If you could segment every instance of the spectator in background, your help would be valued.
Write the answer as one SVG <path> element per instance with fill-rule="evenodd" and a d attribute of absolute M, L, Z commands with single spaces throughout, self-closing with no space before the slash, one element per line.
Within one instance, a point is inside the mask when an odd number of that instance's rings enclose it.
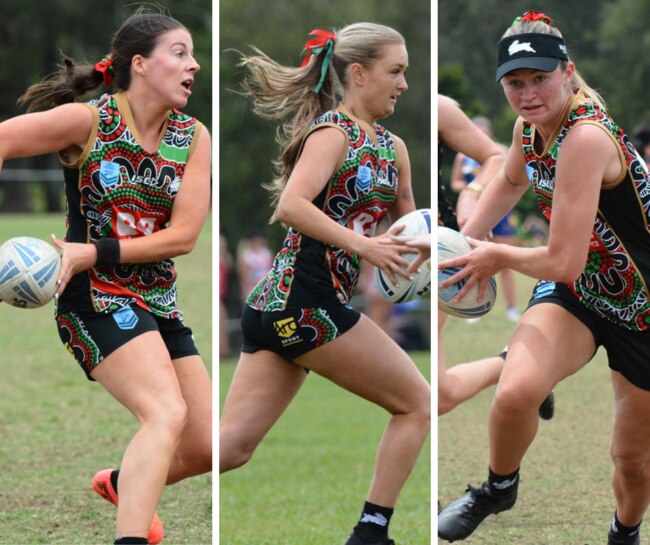
<path fill-rule="evenodd" d="M 228 357 L 230 354 L 230 347 L 228 325 L 228 314 L 227 301 L 229 285 L 229 274 L 233 266 L 233 259 L 229 250 L 227 238 L 223 233 L 220 233 L 219 244 L 219 315 L 218 319 L 219 323 L 219 357 Z"/>
<path fill-rule="evenodd" d="M 454 192 L 459 193 L 465 189 L 476 177 L 481 167 L 480 163 L 474 159 L 458 151 L 455 157 L 452 170 L 450 187 Z M 515 276 L 512 270 L 507 268 L 499 271 L 503 293 L 505 298 L 506 306 L 505 314 L 507 319 L 513 322 L 517 322 L 520 316 L 516 306 L 516 295 Z M 493 242 L 512 244 L 516 244 L 516 231 L 513 221 L 513 213 L 511 209 L 492 230 Z M 491 124 L 488 118 L 484 116 L 476 116 L 471 120 L 483 133 L 493 138 Z M 478 321 L 480 317 L 466 321 Z M 500 145 L 505 153 L 506 147 Z"/>
<path fill-rule="evenodd" d="M 261 278 L 265 276 L 272 265 L 274 256 L 268 245 L 267 239 L 264 233 L 260 230 L 251 230 L 245 239 L 241 240 L 237 248 L 236 266 L 239 283 L 241 303 L 244 303 L 248 294 L 250 294 Z"/>

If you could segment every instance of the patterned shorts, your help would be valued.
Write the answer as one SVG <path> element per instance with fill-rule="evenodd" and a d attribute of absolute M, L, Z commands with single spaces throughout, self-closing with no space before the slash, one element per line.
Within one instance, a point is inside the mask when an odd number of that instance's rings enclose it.
<path fill-rule="evenodd" d="M 320 347 L 341 335 L 355 325 L 360 318 L 360 313 L 348 305 L 340 305 L 325 307 L 296 308 L 270 312 L 257 311 L 246 305 L 242 313 L 242 352 L 251 353 L 261 350 L 270 350 L 290 361 L 313 349 Z"/>
<path fill-rule="evenodd" d="M 76 359 L 89 380 L 94 380 L 90 374 L 102 360 L 118 348 L 145 332 L 156 331 L 160 333 L 172 360 L 187 356 L 200 354 L 195 345 L 191 329 L 179 318 L 167 319 L 156 316 L 136 306 L 122 308 L 112 313 L 77 313 L 73 311 L 64 313 L 56 317 L 60 337 L 64 345 Z"/>

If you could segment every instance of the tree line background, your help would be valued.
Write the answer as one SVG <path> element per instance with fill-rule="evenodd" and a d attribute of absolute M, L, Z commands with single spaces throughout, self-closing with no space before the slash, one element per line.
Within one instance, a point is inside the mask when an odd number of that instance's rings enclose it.
<path fill-rule="evenodd" d="M 220 79 L 219 90 L 219 165 L 220 227 L 232 246 L 253 229 L 267 229 L 276 250 L 284 231 L 280 225 L 266 226 L 271 213 L 268 193 L 260 186 L 273 178 L 272 161 L 278 154 L 279 149 L 275 141 L 277 124 L 257 118 L 251 111 L 251 104 L 237 93 L 245 73 L 237 64 L 239 56 L 236 50 L 250 55 L 250 45 L 254 45 L 279 62 L 295 66 L 299 65 L 304 44 L 310 31 L 316 28 L 337 29 L 351 23 L 365 21 L 380 23 L 393 27 L 405 37 L 409 58 L 409 68 L 406 75 L 409 89 L 399 100 L 394 114 L 380 122 L 406 141 L 411 161 L 416 205 L 421 208 L 430 207 L 431 183 L 431 135 L 430 110 L 432 85 L 431 70 L 431 0 L 404 0 L 400 2 L 387 2 L 380 0 L 331 0 L 327 2 L 314 2 L 310 0 L 274 0 L 271 4 L 261 0 L 221 0 L 219 10 L 220 23 L 219 60 Z"/>
<path fill-rule="evenodd" d="M 650 107 L 647 102 L 650 85 L 650 0 L 585 0 L 570 2 L 563 0 L 438 0 L 438 78 L 439 92 L 456 99 L 470 116 L 481 114 L 491 119 L 496 139 L 507 144 L 511 142 L 515 115 L 507 103 L 500 85 L 494 81 L 498 40 L 515 18 L 528 10 L 542 11 L 551 17 L 555 26 L 561 31 L 567 44 L 570 58 L 589 85 L 602 95 L 613 118 L 632 137 L 639 126 L 650 125 Z M 448 180 L 453 154 L 446 152 L 443 167 Z M 532 196 L 520 204 L 523 212 L 536 208 Z"/>
<path fill-rule="evenodd" d="M 186 112 L 198 118 L 211 130 L 212 110 L 212 0 L 185 0 L 181 3 L 170 0 L 158 0 L 154 3 L 125 0 L 86 0 L 82 1 L 60 0 L 2 0 L 2 14 L 0 21 L 0 122 L 26 112 L 25 107 L 19 107 L 16 102 L 28 87 L 56 70 L 62 62 L 64 54 L 79 62 L 95 63 L 109 52 L 112 36 L 124 19 L 143 4 L 155 9 L 156 5 L 168 9 L 171 15 L 187 27 L 192 34 L 197 62 L 201 65 Z M 22 212 L 39 211 L 58 212 L 63 210 L 63 174 L 60 183 L 38 180 L 19 182 L 12 180 L 0 180 L 0 212 Z M 60 169 L 56 155 L 50 155 L 5 162 L 4 168 Z M 101 87 L 94 96 L 105 91 Z"/>

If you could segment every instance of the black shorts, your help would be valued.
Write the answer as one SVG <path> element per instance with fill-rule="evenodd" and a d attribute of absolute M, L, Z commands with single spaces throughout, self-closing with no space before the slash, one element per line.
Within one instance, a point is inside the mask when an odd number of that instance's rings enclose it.
<path fill-rule="evenodd" d="M 199 354 L 194 341 L 191 329 L 185 325 L 181 318 L 167 319 L 156 316 L 134 305 L 109 313 L 77 313 L 73 311 L 64 313 L 56 317 L 60 337 L 64 345 L 78 362 L 89 380 L 93 380 L 90 374 L 101 361 L 115 350 L 134 338 L 146 332 L 156 331 L 160 333 L 172 360 L 188 356 Z"/>
<path fill-rule="evenodd" d="M 636 387 L 650 391 L 650 331 L 637 332 L 629 330 L 595 314 L 584 306 L 569 289 L 565 284 L 545 281 L 540 281 L 535 287 L 528 307 L 541 303 L 552 303 L 560 306 L 572 314 L 590 329 L 597 347 L 602 346 L 606 349 L 610 369 L 620 372 L 624 377 Z"/>
<path fill-rule="evenodd" d="M 245 305 L 242 314 L 241 324 L 242 330 L 242 352 L 251 353 L 261 350 L 270 350 L 291 361 L 309 351 L 323 345 L 341 335 L 355 325 L 360 318 L 360 313 L 348 305 L 341 305 L 322 307 L 296 308 L 270 312 L 262 312 Z"/>

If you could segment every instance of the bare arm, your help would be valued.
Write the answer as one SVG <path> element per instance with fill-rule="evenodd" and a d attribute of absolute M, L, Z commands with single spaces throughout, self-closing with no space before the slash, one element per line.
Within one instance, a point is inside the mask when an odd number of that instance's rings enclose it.
<path fill-rule="evenodd" d="M 389 212 L 391 222 L 395 221 L 406 214 L 416 209 L 412 188 L 411 166 L 407 148 L 403 140 L 393 134 L 397 156 L 398 174 L 398 188 L 396 200 Z"/>
<path fill-rule="evenodd" d="M 515 125 L 513 132 L 513 142 L 507 153 L 504 166 L 497 173 L 482 194 L 471 216 L 462 228 L 463 234 L 479 239 L 484 239 L 495 225 L 512 209 L 529 187 L 529 182 L 526 174 L 523 156 L 519 141 L 519 137 L 521 133 L 521 119 Z"/>
<path fill-rule="evenodd" d="M 361 224 L 357 230 L 350 229 L 334 221 L 312 203 L 324 188 L 337 166 L 339 160 L 347 145 L 346 135 L 334 127 L 325 127 L 315 131 L 307 137 L 302 153 L 296 164 L 278 203 L 276 215 L 279 220 L 306 235 L 331 245 L 359 255 L 385 271 L 393 281 L 395 272 L 401 274 L 401 267 L 408 266 L 408 261 L 399 255 L 398 249 L 404 247 L 396 243 L 382 245 L 377 241 L 378 237 L 370 238 L 364 235 Z"/>
<path fill-rule="evenodd" d="M 210 136 L 204 126 L 199 135 L 195 150 L 186 166 L 180 188 L 175 198 L 168 227 L 146 236 L 120 240 L 120 261 L 124 263 L 150 263 L 188 253 L 193 249 L 208 212 L 210 200 L 210 155 L 211 151 Z M 69 243 L 53 238 L 54 244 L 64 252 L 60 277 L 60 286 L 56 296 L 61 294 L 72 276 L 95 265 L 97 258 L 96 248 L 93 244 Z"/>
<path fill-rule="evenodd" d="M 439 95 L 438 99 L 439 135 L 442 140 L 453 149 L 478 161 L 482 167 L 479 173 L 472 183 L 484 190 L 502 166 L 504 161 L 504 153 L 502 148 L 474 125 L 455 102 L 449 98 Z M 459 224 L 463 225 L 471 213 L 476 204 L 478 197 L 477 193 L 466 189 L 460 194 L 457 206 L 457 213 Z"/>
<path fill-rule="evenodd" d="M 573 128 L 563 143 L 556 167 L 556 181 L 553 199 L 553 208 L 548 245 L 535 248 L 521 248 L 508 245 L 469 241 L 476 249 L 466 256 L 443 262 L 442 266 L 464 266 L 463 270 L 444 284 L 451 284 L 466 276 L 471 276 L 460 297 L 478 280 L 484 285 L 490 277 L 502 268 L 511 268 L 531 277 L 562 282 L 572 282 L 584 271 L 597 210 L 602 182 L 617 179 L 623 167 L 617 146 L 601 128 L 594 125 L 584 124 Z"/>
<path fill-rule="evenodd" d="M 75 103 L 60 106 L 47 111 L 22 115 L 10 119 L 0 124 L 0 168 L 4 160 L 13 158 L 26 157 L 58 152 L 71 146 L 84 147 L 89 138 L 93 120 L 90 108 L 84 104 Z"/>

